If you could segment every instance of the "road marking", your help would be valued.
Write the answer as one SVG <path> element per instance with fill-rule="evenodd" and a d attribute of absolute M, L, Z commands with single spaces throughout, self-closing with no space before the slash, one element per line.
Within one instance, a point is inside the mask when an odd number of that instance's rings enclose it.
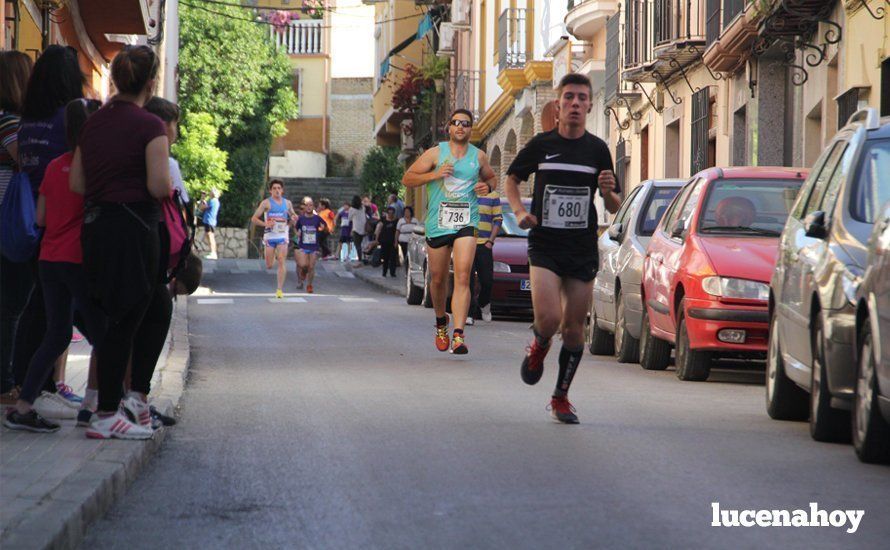
<path fill-rule="evenodd" d="M 306 303 L 306 299 L 298 297 L 286 297 L 284 298 L 268 298 L 268 302 L 273 303 Z"/>
<path fill-rule="evenodd" d="M 199 298 L 196 303 L 203 305 L 212 305 L 233 304 L 235 300 L 228 298 L 215 299 L 213 298 Z"/>
<path fill-rule="evenodd" d="M 343 278 L 354 279 L 355 279 L 355 275 L 353 273 L 349 272 L 343 272 L 338 271 L 334 273 L 337 275 L 336 276 Z"/>
<path fill-rule="evenodd" d="M 377 302 L 378 300 L 373 298 L 355 297 L 345 296 L 347 297 L 340 297 L 339 299 L 344 302 Z"/>

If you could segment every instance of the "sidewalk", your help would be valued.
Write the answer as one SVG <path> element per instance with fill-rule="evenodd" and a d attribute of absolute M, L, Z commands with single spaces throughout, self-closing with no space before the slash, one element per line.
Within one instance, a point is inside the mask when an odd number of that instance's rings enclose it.
<path fill-rule="evenodd" d="M 405 296 L 406 288 L 406 276 L 404 267 L 401 266 L 396 269 L 396 277 L 383 277 L 382 271 L 382 267 L 372 267 L 368 264 L 358 268 L 353 267 L 351 263 L 346 264 L 347 271 L 353 273 L 356 278 L 368 283 L 390 294 Z"/>
<path fill-rule="evenodd" d="M 148 441 L 90 440 L 85 438 L 83 428 L 76 428 L 74 420 L 62 421 L 62 430 L 53 434 L 37 434 L 0 429 L 0 547 L 20 550 L 34 548 L 78 548 L 88 525 L 103 515 L 116 499 L 120 498 L 165 437 L 167 428 L 156 431 L 153 439 Z M 166 414 L 173 414 L 183 391 L 189 363 L 188 320 L 187 298 L 183 297 L 176 303 L 170 332 L 152 382 L 152 404 Z M 85 341 L 71 346 L 67 368 L 67 382 L 81 395 L 85 389 L 90 348 Z"/>

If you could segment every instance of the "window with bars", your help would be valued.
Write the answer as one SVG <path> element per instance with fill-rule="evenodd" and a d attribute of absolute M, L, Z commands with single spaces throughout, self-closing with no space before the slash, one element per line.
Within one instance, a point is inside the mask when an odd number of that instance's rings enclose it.
<path fill-rule="evenodd" d="M 624 197 L 627 191 L 627 169 L 630 159 L 627 153 L 626 141 L 624 139 L 620 139 L 616 146 L 615 178 L 621 190 L 621 196 Z"/>
<path fill-rule="evenodd" d="M 19 27 L 19 6 L 17 0 L 4 0 L 5 4 L 5 14 L 3 23 L 4 27 L 5 35 L 4 43 L 0 49 L 9 50 L 13 50 L 18 49 Z"/>
<path fill-rule="evenodd" d="M 859 102 L 859 96 L 860 88 L 854 87 L 849 90 L 837 98 L 837 112 L 838 118 L 837 125 L 837 129 L 840 129 L 847 124 L 850 117 L 858 110 Z"/>
<path fill-rule="evenodd" d="M 708 167 L 709 157 L 709 129 L 711 125 L 709 87 L 705 87 L 692 95 L 691 147 L 691 174 L 695 174 Z"/>

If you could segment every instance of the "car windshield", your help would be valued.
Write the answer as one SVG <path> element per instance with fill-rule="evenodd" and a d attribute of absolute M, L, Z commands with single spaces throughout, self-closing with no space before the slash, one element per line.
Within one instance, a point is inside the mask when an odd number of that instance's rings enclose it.
<path fill-rule="evenodd" d="M 638 234 L 641 236 L 649 236 L 653 235 L 656 228 L 664 213 L 680 189 L 679 185 L 678 187 L 656 188 L 650 196 L 644 213 L 640 220 Z"/>
<path fill-rule="evenodd" d="M 768 236 L 776 236 L 780 235 L 794 201 L 802 184 L 802 180 L 792 179 L 770 180 L 745 180 L 734 179 L 716 181 L 710 186 L 698 229 L 702 233 L 731 233 Z"/>
<path fill-rule="evenodd" d="M 881 208 L 890 198 L 890 138 L 868 142 L 863 153 L 863 160 L 860 164 L 855 181 L 855 186 L 852 197 L 851 210 L 853 217 L 859 221 L 871 224 L 875 223 Z"/>
<path fill-rule="evenodd" d="M 529 230 L 520 228 L 517 219 L 510 206 L 505 200 L 501 203 L 502 209 L 503 222 L 500 234 L 503 236 L 524 238 L 528 236 Z M 525 208 L 529 208 L 528 203 Z"/>

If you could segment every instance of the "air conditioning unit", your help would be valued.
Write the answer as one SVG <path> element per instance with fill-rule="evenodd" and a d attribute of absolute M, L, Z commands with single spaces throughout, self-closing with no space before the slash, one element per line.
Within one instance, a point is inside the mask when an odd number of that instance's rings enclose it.
<path fill-rule="evenodd" d="M 440 26 L 439 31 L 439 47 L 437 53 L 439 55 L 454 55 L 455 52 L 454 47 L 455 29 L 452 23 L 443 22 Z"/>
<path fill-rule="evenodd" d="M 470 14 L 472 5 L 470 0 L 453 0 L 451 6 L 451 24 L 458 30 L 470 30 Z"/>
<path fill-rule="evenodd" d="M 400 143 L 402 151 L 415 151 L 413 132 L 413 120 L 407 119 L 400 122 Z"/>

